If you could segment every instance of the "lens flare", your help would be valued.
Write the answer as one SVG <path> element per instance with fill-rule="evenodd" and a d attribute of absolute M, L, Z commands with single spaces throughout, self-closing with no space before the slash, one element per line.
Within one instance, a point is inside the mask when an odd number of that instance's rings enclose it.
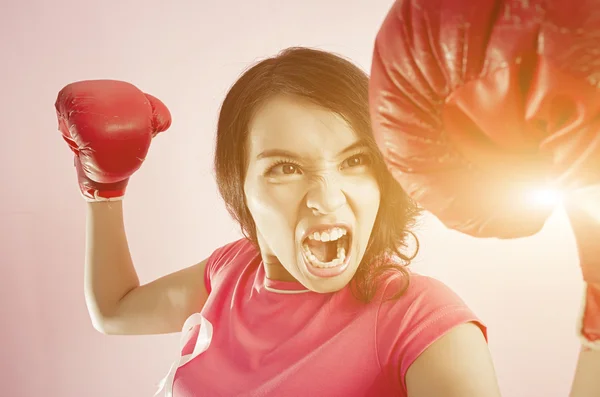
<path fill-rule="evenodd" d="M 537 188 L 530 190 L 527 194 L 527 198 L 528 202 L 536 206 L 553 207 L 557 206 L 562 204 L 563 200 L 563 192 L 557 189 L 549 188 Z"/>

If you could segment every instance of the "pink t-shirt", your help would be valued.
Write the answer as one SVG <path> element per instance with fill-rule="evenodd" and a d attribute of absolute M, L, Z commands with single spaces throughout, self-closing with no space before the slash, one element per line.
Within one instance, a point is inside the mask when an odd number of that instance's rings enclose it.
<path fill-rule="evenodd" d="M 442 283 L 434 279 L 412 273 L 408 290 L 398 300 L 381 302 L 395 292 L 400 278 L 391 276 L 370 304 L 365 304 L 355 299 L 348 286 L 338 292 L 327 294 L 314 293 L 284 294 L 268 291 L 264 286 L 288 290 L 306 289 L 299 283 L 274 281 L 266 278 L 259 251 L 245 238 L 216 249 L 207 262 L 205 281 L 210 294 L 201 314 L 213 325 L 213 334 L 208 349 L 176 370 L 173 384 L 173 397 L 259 397 L 324 396 L 331 397 L 378 396 L 406 396 L 404 377 L 409 366 L 430 344 L 460 323 L 475 322 L 486 334 L 486 328 L 458 296 Z M 192 353 L 198 331 L 197 327 L 181 354 Z"/>

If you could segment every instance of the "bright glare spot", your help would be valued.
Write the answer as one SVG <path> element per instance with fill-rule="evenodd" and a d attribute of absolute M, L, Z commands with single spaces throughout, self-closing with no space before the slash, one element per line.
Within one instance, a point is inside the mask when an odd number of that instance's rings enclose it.
<path fill-rule="evenodd" d="M 563 195 L 561 191 L 555 189 L 547 188 L 540 188 L 531 191 L 528 196 L 529 199 L 533 204 L 543 206 L 556 206 L 562 204 Z"/>

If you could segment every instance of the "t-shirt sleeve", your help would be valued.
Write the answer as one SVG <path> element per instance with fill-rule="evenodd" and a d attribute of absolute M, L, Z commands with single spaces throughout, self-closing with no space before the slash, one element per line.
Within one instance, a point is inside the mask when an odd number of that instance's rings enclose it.
<path fill-rule="evenodd" d="M 402 390 L 406 391 L 405 378 L 406 372 L 411 365 L 430 345 L 456 326 L 465 323 L 472 322 L 478 325 L 487 341 L 487 328 L 458 295 L 442 282 L 429 277 L 418 275 L 411 275 L 409 286 L 405 294 L 396 300 L 382 301 L 377 318 L 377 346 L 380 363 L 387 376 L 400 386 Z M 398 280 L 394 280 L 388 284 L 384 293 L 384 298 L 391 297 L 398 286 Z"/>
<path fill-rule="evenodd" d="M 212 290 L 215 278 L 218 276 L 220 270 L 228 263 L 235 258 L 237 254 L 244 250 L 251 248 L 251 244 L 249 240 L 244 238 L 231 242 L 214 250 L 212 254 L 208 257 L 204 272 L 204 278 L 205 288 L 209 294 Z"/>

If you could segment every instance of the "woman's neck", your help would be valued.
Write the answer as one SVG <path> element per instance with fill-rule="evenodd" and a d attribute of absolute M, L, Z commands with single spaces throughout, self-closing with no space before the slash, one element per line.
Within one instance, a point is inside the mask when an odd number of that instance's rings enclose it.
<path fill-rule="evenodd" d="M 279 261 L 277 258 L 269 256 L 263 256 L 263 264 L 265 271 L 266 277 L 272 280 L 288 282 L 295 282 L 297 281 L 285 268 Z"/>

